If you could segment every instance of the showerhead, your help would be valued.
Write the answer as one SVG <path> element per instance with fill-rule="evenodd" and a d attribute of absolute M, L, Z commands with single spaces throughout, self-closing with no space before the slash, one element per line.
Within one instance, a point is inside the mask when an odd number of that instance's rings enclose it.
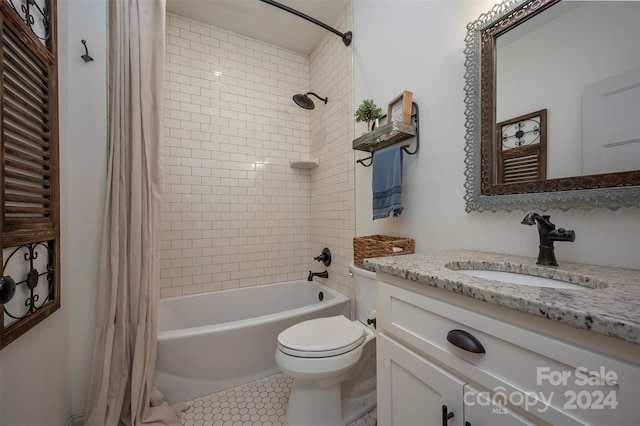
<path fill-rule="evenodd" d="M 297 94 L 293 96 L 293 99 L 296 104 L 301 107 L 309 110 L 314 109 L 315 106 L 313 101 L 307 95 L 312 95 L 323 101 L 326 105 L 328 98 L 322 98 L 316 94 L 312 92 L 308 92 L 305 94 Z"/>
<path fill-rule="evenodd" d="M 293 98 L 294 102 L 299 106 L 305 109 L 310 109 L 308 110 L 314 109 L 314 104 L 312 100 L 305 94 L 297 94 L 293 96 Z"/>

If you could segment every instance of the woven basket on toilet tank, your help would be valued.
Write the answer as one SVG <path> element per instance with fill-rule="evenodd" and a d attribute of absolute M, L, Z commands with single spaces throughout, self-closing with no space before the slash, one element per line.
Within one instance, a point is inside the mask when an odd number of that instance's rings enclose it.
<path fill-rule="evenodd" d="M 354 264 L 360 268 L 364 268 L 363 261 L 368 258 L 393 256 L 409 254 L 414 254 L 414 239 L 381 235 L 372 235 L 370 236 L 356 237 L 353 239 L 354 251 Z"/>

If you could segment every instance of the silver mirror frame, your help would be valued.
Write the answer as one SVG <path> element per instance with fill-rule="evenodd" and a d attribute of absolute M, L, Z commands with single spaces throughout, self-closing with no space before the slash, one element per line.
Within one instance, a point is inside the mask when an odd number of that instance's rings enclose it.
<path fill-rule="evenodd" d="M 465 126 L 466 130 L 465 143 L 465 192 L 466 212 L 479 211 L 521 211 L 559 209 L 563 211 L 571 209 L 581 209 L 586 211 L 597 208 L 615 210 L 625 207 L 640 207 L 640 186 L 576 190 L 487 196 L 481 194 L 481 35 L 483 31 L 506 17 L 517 8 L 533 0 L 507 0 L 494 6 L 489 12 L 481 14 L 477 20 L 469 23 L 467 27 L 465 54 Z"/>

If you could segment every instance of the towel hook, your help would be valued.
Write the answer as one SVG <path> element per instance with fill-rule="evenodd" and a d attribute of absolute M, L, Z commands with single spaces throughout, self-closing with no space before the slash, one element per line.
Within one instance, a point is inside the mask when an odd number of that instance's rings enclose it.
<path fill-rule="evenodd" d="M 86 62 L 94 61 L 93 60 L 93 59 L 88 53 L 88 48 L 85 40 L 84 39 L 80 42 L 84 45 L 85 49 L 85 55 L 82 55 L 81 58 Z"/>

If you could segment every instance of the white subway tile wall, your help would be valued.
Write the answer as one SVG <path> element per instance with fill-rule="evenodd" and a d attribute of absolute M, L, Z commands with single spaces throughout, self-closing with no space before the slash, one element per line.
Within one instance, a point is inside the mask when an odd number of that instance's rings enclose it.
<path fill-rule="evenodd" d="M 353 73 L 353 45 L 346 47 L 340 38 L 333 34 L 328 33 L 310 55 L 310 88 L 322 96 L 328 97 L 328 103 L 316 102 L 316 106 L 310 117 L 310 158 L 319 158 L 320 167 L 311 170 L 311 245 L 312 253 L 319 254 L 324 246 L 329 247 L 332 252 L 332 264 L 329 269 L 330 273 L 327 284 L 354 299 L 348 264 L 353 258 L 353 238 L 355 234 L 355 190 L 354 169 L 355 159 L 352 143 L 354 138 Z M 352 8 L 350 3 L 339 21 L 331 24 L 342 33 L 353 30 Z M 352 302 L 352 318 L 354 313 L 355 306 Z M 320 264 L 315 269 L 324 266 Z"/>
<path fill-rule="evenodd" d="M 345 48 L 338 37 L 333 36 L 341 45 L 332 47 L 333 41 L 326 37 L 310 57 L 171 13 L 167 17 L 165 104 L 165 172 L 161 277 L 161 298 L 305 278 L 309 269 L 317 267 L 312 259 L 326 245 L 336 253 L 328 284 L 350 295 L 345 266 L 351 257 L 350 236 L 354 232 L 353 157 L 350 149 L 343 153 L 353 132 L 351 48 Z M 292 95 L 309 91 L 326 90 L 330 99 L 326 106 L 319 100 L 314 111 L 303 110 L 293 103 Z M 289 161 L 320 157 L 320 167 L 310 170 L 290 168 Z M 310 83 L 310 62 L 318 66 Z M 341 21 L 352 21 L 350 6 Z"/>

